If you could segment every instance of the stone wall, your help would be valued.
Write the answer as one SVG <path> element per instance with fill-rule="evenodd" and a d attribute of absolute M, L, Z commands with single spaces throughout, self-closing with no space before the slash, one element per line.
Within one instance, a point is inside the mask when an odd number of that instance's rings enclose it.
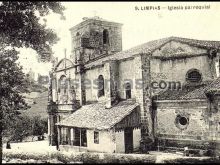
<path fill-rule="evenodd" d="M 215 118 L 219 117 L 219 113 L 213 114 L 212 112 L 211 116 L 209 111 L 208 104 L 209 104 L 207 100 L 187 101 L 177 102 L 166 101 L 162 102 L 158 101 L 157 106 L 157 112 L 156 125 L 155 130 L 156 128 L 156 134 L 159 139 L 174 140 L 180 141 L 172 144 L 177 144 L 182 141 L 187 147 L 187 142 L 188 140 L 188 145 L 193 146 L 190 142 L 190 140 L 195 141 L 195 146 L 201 144 L 203 140 L 205 142 L 210 141 L 216 141 L 220 140 L 219 129 L 219 123 L 213 122 Z M 180 121 L 180 117 L 184 117 L 188 120 L 186 124 L 182 125 Z"/>
<path fill-rule="evenodd" d="M 103 75 L 104 79 L 105 79 L 107 75 L 106 74 L 103 67 L 97 67 L 89 70 L 86 70 L 85 75 L 84 77 L 86 82 L 84 83 L 89 84 L 87 85 L 86 86 L 86 101 L 97 101 L 98 99 L 98 91 L 97 86 L 98 88 L 96 80 L 98 79 L 99 75 Z M 90 83 L 92 85 L 90 86 L 89 86 Z"/>
<path fill-rule="evenodd" d="M 135 67 L 134 68 L 135 64 L 135 61 L 132 59 L 128 60 L 120 61 L 118 65 L 119 79 L 119 85 L 118 90 L 120 98 L 125 99 L 126 97 L 125 93 L 125 89 L 124 85 L 127 81 L 128 82 L 131 84 L 131 98 L 136 98 L 136 93 L 134 92 L 135 90 L 135 81 L 134 76 L 135 78 L 135 74 L 137 71 Z M 129 81 L 127 80 L 131 80 L 131 82 Z"/>
<path fill-rule="evenodd" d="M 53 101 L 56 102 L 60 102 L 60 97 L 58 91 L 59 85 L 59 81 L 61 77 L 62 76 L 66 76 L 66 78 L 68 81 L 68 88 L 67 92 L 70 99 L 71 98 L 71 94 L 70 89 L 69 87 L 74 86 L 75 88 L 74 83 L 72 83 L 75 78 L 76 78 L 75 73 L 75 68 L 69 68 L 71 69 L 63 70 L 59 71 L 54 73 L 53 75 L 52 88 Z M 70 103 L 70 100 L 68 100 L 68 103 Z"/>
<path fill-rule="evenodd" d="M 217 72 L 218 68 L 216 67 L 218 63 L 217 59 L 219 58 L 217 57 L 213 59 L 209 58 L 209 53 L 207 49 L 201 48 L 200 48 L 193 46 L 174 41 L 171 41 L 153 52 L 151 62 L 151 82 L 155 81 L 159 83 L 162 81 L 164 81 L 168 83 L 171 82 L 180 82 L 183 86 L 186 82 L 186 73 L 191 69 L 197 69 L 202 75 L 202 81 L 205 81 L 212 80 L 217 77 Z M 157 89 L 159 90 L 154 90 L 155 94 L 161 90 Z M 178 55 L 178 58 L 174 58 L 173 56 L 175 56 Z"/>
<path fill-rule="evenodd" d="M 81 58 L 83 62 L 87 62 L 96 58 L 100 56 L 101 55 L 114 54 L 112 53 L 118 52 L 122 50 L 122 37 L 121 24 L 117 23 L 100 20 L 92 19 L 88 19 L 81 23 L 71 29 L 72 47 L 72 60 L 76 61 L 76 63 Z M 103 43 L 103 33 L 104 29 L 108 31 L 108 43 L 106 44 Z M 83 51 L 83 55 L 81 54 Z"/>
<path fill-rule="evenodd" d="M 186 73 L 191 69 L 198 69 L 202 74 L 203 81 L 212 80 L 211 72 L 210 70 L 210 66 L 208 62 L 208 57 L 206 56 L 201 56 L 197 57 L 193 57 L 184 59 L 179 59 L 167 60 L 163 61 L 159 59 L 152 59 L 151 62 L 151 69 L 152 81 L 162 81 L 160 80 L 169 81 L 180 81 L 181 83 L 185 83 L 186 81 Z"/>
<path fill-rule="evenodd" d="M 199 104 L 198 102 L 177 103 L 173 102 L 170 106 L 166 103 L 159 103 L 157 109 L 156 131 L 158 136 L 160 136 L 170 138 L 175 138 L 198 139 L 196 138 L 201 139 L 205 138 L 204 135 L 207 131 L 208 127 L 207 116 L 206 118 L 207 112 L 207 103 L 205 102 Z M 182 127 L 178 127 L 178 123 L 177 118 L 178 115 L 180 115 L 187 118 L 188 119 L 188 123 L 184 126 Z"/>

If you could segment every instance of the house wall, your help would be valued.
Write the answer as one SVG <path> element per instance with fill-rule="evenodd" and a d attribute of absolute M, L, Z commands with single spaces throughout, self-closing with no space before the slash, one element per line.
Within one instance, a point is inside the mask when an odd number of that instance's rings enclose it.
<path fill-rule="evenodd" d="M 151 62 L 151 70 L 152 80 L 155 81 L 161 80 L 172 81 L 180 81 L 181 83 L 185 83 L 186 81 L 186 73 L 191 69 L 198 69 L 202 74 L 203 81 L 210 80 L 212 80 L 211 74 L 210 65 L 208 62 L 208 57 L 206 56 L 197 56 L 199 57 L 194 57 L 182 59 L 165 60 L 163 61 L 159 59 L 152 59 Z"/>
<path fill-rule="evenodd" d="M 98 99 L 97 93 L 98 94 L 97 86 L 98 88 L 97 84 L 96 80 L 97 80 L 99 75 L 103 75 L 103 76 L 105 80 L 106 74 L 104 71 L 104 68 L 102 67 L 96 67 L 98 68 L 94 68 L 86 71 L 85 74 L 85 82 L 86 80 L 85 84 L 91 84 L 91 86 L 87 85 L 85 86 L 87 87 L 86 90 L 86 101 L 97 101 Z"/>
<path fill-rule="evenodd" d="M 103 75 L 103 76 L 105 80 L 105 99 L 108 99 L 109 90 L 110 79 L 114 81 L 111 82 L 117 83 L 117 91 L 119 95 L 120 98 L 124 99 L 126 98 L 124 86 L 124 83 L 129 81 L 133 86 L 131 90 L 131 98 L 142 97 L 138 95 L 143 95 L 140 90 L 140 92 L 136 92 L 135 85 L 135 76 L 136 73 L 141 73 L 140 67 L 141 65 L 141 58 L 139 64 L 140 64 L 139 68 L 133 68 L 136 63 L 133 58 L 128 60 L 124 60 L 113 64 L 105 63 L 104 66 L 97 67 L 90 69 L 86 70 L 84 78 L 87 82 L 84 83 L 91 83 L 91 88 L 87 88 L 86 91 L 86 101 L 100 101 L 100 100 L 97 96 L 97 83 L 95 83 L 99 75 Z M 142 79 L 142 75 L 137 78 Z M 79 78 L 79 75 L 75 76 Z"/>
<path fill-rule="evenodd" d="M 60 145 L 60 150 L 69 152 L 72 151 L 83 151 L 96 152 L 115 153 L 125 153 L 125 144 L 124 130 L 117 131 L 115 132 L 112 130 L 106 130 L 98 131 L 99 132 L 99 142 L 98 144 L 94 143 L 94 131 L 96 131 L 98 130 L 87 130 L 87 147 L 83 147 L 68 145 Z M 133 128 L 133 145 L 134 151 L 138 151 L 140 146 L 141 134 L 141 132 L 139 128 L 135 128 L 134 130 Z M 73 135 L 69 135 L 71 136 L 71 140 L 73 139 Z"/>
<path fill-rule="evenodd" d="M 113 141 L 112 131 L 98 131 L 99 133 L 99 144 L 94 143 L 94 130 L 87 130 L 87 145 L 88 143 L 87 147 L 88 151 L 102 152 L 113 153 L 114 153 L 116 149 L 115 144 Z"/>
<path fill-rule="evenodd" d="M 118 87 L 119 92 L 119 96 L 123 99 L 125 99 L 126 98 L 124 85 L 126 82 L 130 82 L 132 90 L 131 88 L 131 97 L 133 98 L 137 97 L 136 96 L 134 92 L 134 87 L 135 83 L 134 85 L 135 80 L 134 77 L 135 71 L 134 67 L 135 63 L 134 65 L 134 61 L 135 60 L 132 59 L 128 60 L 120 61 L 118 65 L 119 79 L 119 89 Z"/>
<path fill-rule="evenodd" d="M 190 103 L 172 103 L 174 104 L 169 106 L 167 103 L 160 103 L 157 109 L 157 118 L 156 131 L 158 135 L 159 136 L 163 136 L 163 134 L 171 137 L 178 138 L 182 138 L 184 135 L 186 139 L 187 138 L 191 139 L 196 138 L 200 135 L 201 139 L 206 130 L 208 125 L 207 124 L 205 116 L 206 116 L 207 108 L 207 104 L 206 106 L 204 102 L 203 105 L 197 105 L 197 102 L 192 102 Z M 177 127 L 175 122 L 177 115 L 185 115 L 189 117 L 189 124 L 186 129 L 182 130 Z M 188 136 L 192 136 L 193 137 L 188 137 Z"/>
<path fill-rule="evenodd" d="M 138 151 L 140 147 L 141 134 L 141 130 L 138 128 L 134 128 L 133 131 L 133 145 L 134 151 Z"/>
<path fill-rule="evenodd" d="M 198 69 L 202 75 L 202 81 L 213 80 L 213 78 L 217 76 L 217 71 L 215 66 L 217 61 L 215 57 L 213 60 L 208 57 L 208 50 L 203 48 L 200 48 L 186 44 L 174 41 L 171 41 L 163 46 L 159 49 L 155 50 L 152 55 L 151 64 L 151 82 L 155 81 L 159 83 L 162 81 L 168 82 L 166 83 L 172 82 L 180 82 L 183 86 L 186 82 L 186 73 L 191 69 Z M 182 58 L 177 58 L 163 59 L 153 58 L 158 56 L 165 57 L 171 57 L 176 54 L 178 54 L 178 53 L 182 54 L 186 57 Z M 156 93 L 162 89 L 158 90 L 154 89 L 155 94 Z"/>
<path fill-rule="evenodd" d="M 83 22 L 77 25 L 71 29 L 71 34 L 72 44 L 71 42 L 72 48 L 72 56 L 71 54 L 72 59 L 77 59 L 78 61 L 82 50 L 81 48 L 83 48 L 84 55 L 80 58 L 82 58 L 84 62 L 86 62 L 99 56 L 105 54 L 109 54 L 123 50 L 122 49 L 122 37 L 121 24 L 110 22 L 98 20 L 94 20 L 89 19 L 91 20 L 86 20 Z M 108 30 L 109 41 L 109 45 L 107 46 L 103 44 L 103 32 L 104 30 Z M 89 38 L 90 44 L 93 48 L 89 48 L 83 47 L 81 40 L 83 38 Z"/>
<path fill-rule="evenodd" d="M 116 141 L 115 139 L 116 145 L 116 153 L 125 153 L 125 149 L 124 134 L 124 130 L 119 130 L 121 131 L 116 131 L 115 133 Z"/>
<path fill-rule="evenodd" d="M 71 83 L 70 85 L 74 85 L 74 83 L 75 82 L 71 81 L 75 79 L 75 68 L 70 68 L 66 70 L 66 73 L 64 70 L 56 72 L 52 75 L 54 75 L 54 80 L 52 82 L 52 90 L 53 100 L 55 103 L 58 99 L 58 103 L 60 100 L 60 98 L 57 93 L 59 86 L 58 87 L 59 83 L 59 80 L 63 75 L 66 76 L 67 79 L 70 79 Z M 69 95 L 71 94 L 69 93 L 68 93 Z"/>
<path fill-rule="evenodd" d="M 115 132 L 116 142 L 115 140 L 116 144 L 116 153 L 125 153 L 125 143 L 124 130 L 119 130 L 121 131 L 117 131 Z M 141 131 L 140 128 L 134 128 L 133 131 L 133 149 L 134 151 L 138 151 L 140 146 L 141 135 Z"/>
<path fill-rule="evenodd" d="M 214 121 L 219 118 L 219 113 L 214 114 L 210 112 L 207 100 L 200 101 L 178 102 L 158 102 L 157 106 L 156 128 L 155 126 L 156 132 L 156 136 L 160 139 L 166 139 L 177 146 L 174 147 L 182 147 L 190 145 L 191 148 L 196 147 L 201 147 L 205 148 L 206 147 L 200 144 L 205 144 L 206 141 L 219 140 L 220 136 L 216 134 L 219 130 L 218 126 L 219 124 Z M 183 127 L 179 127 L 176 121 L 177 115 L 185 116 L 188 117 L 189 121 L 188 125 L 184 129 Z M 180 142 L 173 143 L 173 140 Z M 167 146 L 171 147 L 170 144 Z M 162 143 L 158 145 L 162 145 Z"/>

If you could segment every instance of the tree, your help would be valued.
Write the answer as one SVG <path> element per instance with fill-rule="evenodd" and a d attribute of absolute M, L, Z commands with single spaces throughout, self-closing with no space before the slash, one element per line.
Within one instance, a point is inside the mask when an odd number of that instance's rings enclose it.
<path fill-rule="evenodd" d="M 8 142 L 13 141 L 17 141 L 22 142 L 22 140 L 26 137 L 31 135 L 32 133 L 32 121 L 30 117 L 26 116 L 19 115 L 14 121 L 15 124 L 14 125 L 10 127 L 9 134 L 10 140 L 9 138 Z"/>
<path fill-rule="evenodd" d="M 50 58 L 52 52 L 51 45 L 55 44 L 58 40 L 56 33 L 52 29 L 46 28 L 46 23 L 42 24 L 39 22 L 40 18 L 45 16 L 51 13 L 56 13 L 61 15 L 61 18 L 65 18 L 63 14 L 64 7 L 60 3 L 56 2 L 20 2 L 4 1 L 0 6 L 0 39 L 5 45 L 15 47 L 22 47 L 31 48 L 37 51 L 37 53 L 41 56 L 49 55 Z"/>
<path fill-rule="evenodd" d="M 44 135 L 45 132 L 47 132 L 47 122 L 44 118 L 43 120 L 40 116 L 34 116 L 32 120 L 32 128 L 31 132 L 33 133 L 31 133 L 33 137 L 32 139 L 32 141 L 35 136 L 36 136 L 40 137 Z"/>
<path fill-rule="evenodd" d="M 25 102 L 21 95 L 21 93 L 26 91 L 26 81 L 23 74 L 20 66 L 16 62 L 18 58 L 18 53 L 15 48 L 22 48 L 20 47 L 30 48 L 34 49 L 38 53 L 40 57 L 46 59 L 44 60 L 49 61 L 52 54 L 52 45 L 58 41 L 58 38 L 56 34 L 53 30 L 46 27 L 46 24 L 42 24 L 39 22 L 40 18 L 45 16 L 51 13 L 59 14 L 62 18 L 64 18 L 63 14 L 64 8 L 59 2 L 24 2 L 4 1 L 0 3 L 0 84 L 0 106 L 1 112 L 0 117 L 0 130 L 2 136 L 2 131 L 6 130 L 12 126 L 18 115 L 17 110 L 22 108 L 26 106 Z M 2 138 L 0 138 L 1 142 L 1 148 L 2 146 Z M 0 159 L 2 158 L 2 154 L 0 154 Z"/>
<path fill-rule="evenodd" d="M 14 50 L 7 50 L 1 49 L 0 52 L 0 83 L 1 81 L 0 91 L 1 95 L 0 98 L 1 105 L 0 103 L 1 111 L 1 121 L 0 126 L 1 124 L 1 130 L 5 130 L 11 127 L 11 125 L 15 125 L 11 121 L 15 120 L 17 116 L 17 110 L 25 108 L 27 105 L 24 100 L 24 98 L 19 94 L 21 93 L 28 92 L 27 89 L 27 81 L 24 77 L 24 73 L 21 71 L 21 67 L 17 65 L 16 61 L 18 58 L 17 52 L 13 49 Z"/>

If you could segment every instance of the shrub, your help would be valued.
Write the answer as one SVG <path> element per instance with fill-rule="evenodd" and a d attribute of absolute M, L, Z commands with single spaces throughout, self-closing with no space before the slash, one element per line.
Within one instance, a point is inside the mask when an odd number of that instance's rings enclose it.
<path fill-rule="evenodd" d="M 152 155 L 136 154 L 106 154 L 108 153 L 104 154 L 104 160 L 103 158 L 104 163 L 130 163 L 134 164 L 139 163 L 155 163 L 156 160 L 156 156 Z"/>
<path fill-rule="evenodd" d="M 101 160 L 100 159 L 98 154 L 96 153 L 90 153 L 86 152 L 88 153 L 83 153 L 82 155 L 82 159 L 83 163 L 90 163 L 88 164 L 93 163 L 91 164 L 96 163 L 100 163 Z"/>
<path fill-rule="evenodd" d="M 10 152 L 4 151 L 3 153 L 3 157 L 13 159 L 20 159 L 25 160 L 29 159 L 40 160 L 48 160 L 50 159 L 50 155 L 49 157 L 48 153 L 38 153 L 22 152 L 14 151 Z"/>
<path fill-rule="evenodd" d="M 206 164 L 204 163 L 209 164 L 220 163 L 220 160 L 216 158 L 212 158 L 208 157 L 210 158 L 193 157 L 185 157 L 183 158 L 178 158 L 166 160 L 164 160 L 164 163 L 173 163 L 171 164 L 175 163 L 188 164 L 197 164 L 199 163 Z"/>
<path fill-rule="evenodd" d="M 64 163 L 75 163 L 79 162 L 92 164 L 95 163 L 146 163 L 154 163 L 156 160 L 156 156 L 149 155 L 129 154 L 114 154 L 100 153 L 80 152 L 76 152 L 72 153 L 64 152 L 62 153 L 58 151 L 54 152 L 46 153 L 48 152 L 42 153 L 27 153 L 23 152 L 5 151 L 7 152 L 3 152 L 3 158 L 15 159 L 28 160 L 32 159 L 35 160 L 47 162 L 54 161 L 58 161 Z"/>

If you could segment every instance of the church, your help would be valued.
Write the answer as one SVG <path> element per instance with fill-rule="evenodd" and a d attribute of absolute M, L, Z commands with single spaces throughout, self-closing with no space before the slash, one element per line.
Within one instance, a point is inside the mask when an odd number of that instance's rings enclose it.
<path fill-rule="evenodd" d="M 97 16 L 95 17 L 84 17 L 82 22 L 76 25 L 70 29 L 72 49 L 70 59 L 65 58 L 55 63 L 50 74 L 50 80 L 48 100 L 48 132 L 50 145 L 57 145 L 59 150 L 72 151 L 104 152 L 113 153 L 132 153 L 140 150 L 140 141 L 147 136 L 152 138 L 155 149 L 178 148 L 188 147 L 194 149 L 211 149 L 215 150 L 220 138 L 220 113 L 219 109 L 220 91 L 220 64 L 219 66 L 220 58 L 220 41 L 211 41 L 172 37 L 151 41 L 124 51 L 122 51 L 122 24 L 105 20 Z"/>

